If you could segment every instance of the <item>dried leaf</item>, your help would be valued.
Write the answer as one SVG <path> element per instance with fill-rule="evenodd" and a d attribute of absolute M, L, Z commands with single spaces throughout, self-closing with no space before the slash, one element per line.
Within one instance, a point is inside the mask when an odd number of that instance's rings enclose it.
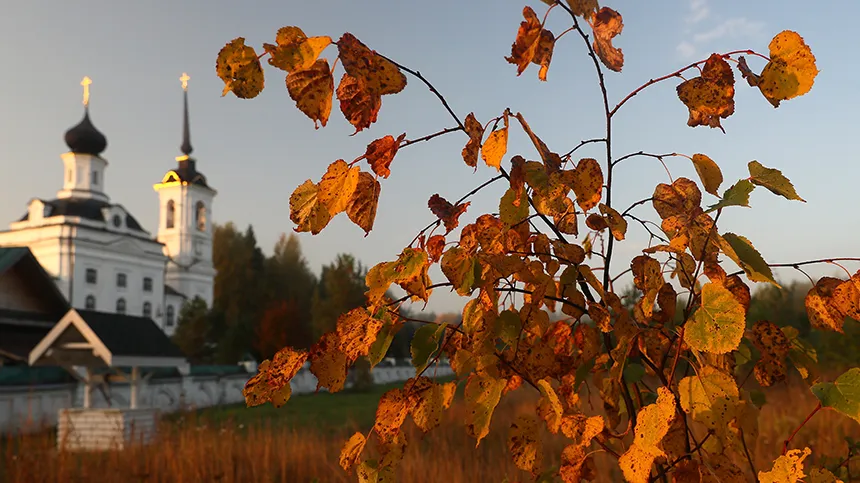
<path fill-rule="evenodd" d="M 400 428 L 408 415 L 410 407 L 408 395 L 402 388 L 395 388 L 386 392 L 382 395 L 377 409 L 374 430 L 382 442 L 389 442 L 393 441 L 400 431 Z"/>
<path fill-rule="evenodd" d="M 477 165 L 478 154 L 483 136 L 483 125 L 475 118 L 474 113 L 470 113 L 466 118 L 464 124 L 466 132 L 470 139 L 462 151 L 462 156 L 466 164 L 471 167 L 475 168 Z"/>
<path fill-rule="evenodd" d="M 277 45 L 264 44 L 264 49 L 270 56 L 268 61 L 270 65 L 290 73 L 299 70 L 307 69 L 314 65 L 322 51 L 333 41 L 329 36 L 312 37 L 308 38 L 299 27 L 289 26 L 278 30 L 276 38 Z"/>
<path fill-rule="evenodd" d="M 345 33 L 337 42 L 340 59 L 347 73 L 353 77 L 362 78 L 371 92 L 380 95 L 393 94 L 402 91 L 407 83 L 406 78 L 395 64 L 371 50 L 350 33 Z"/>
<path fill-rule="evenodd" d="M 572 188 L 576 196 L 577 202 L 583 211 L 587 211 L 597 206 L 601 198 L 604 180 L 602 171 L 599 164 L 595 159 L 589 158 L 585 158 L 580 160 L 575 169 Z"/>
<path fill-rule="evenodd" d="M 677 87 L 677 93 L 680 99 L 689 109 L 688 125 L 694 127 L 699 125 L 722 129 L 719 119 L 729 117 L 734 111 L 734 77 L 730 65 L 718 54 L 712 54 L 703 67 L 701 76 L 685 81 Z"/>
<path fill-rule="evenodd" d="M 225 45 L 219 52 L 216 62 L 216 72 L 225 84 L 221 97 L 232 91 L 238 98 L 247 99 L 256 97 L 264 88 L 264 74 L 255 50 L 251 47 L 244 44 L 245 39 L 239 36 Z"/>
<path fill-rule="evenodd" d="M 446 241 L 444 236 L 440 235 L 434 235 L 429 238 L 426 245 L 426 250 L 431 261 L 435 263 L 440 261 L 444 248 Z"/>
<path fill-rule="evenodd" d="M 818 72 L 816 65 L 816 60 L 809 47 L 800 35 L 790 30 L 786 30 L 776 35 L 770 43 L 770 61 L 763 70 L 757 85 L 763 94 L 774 107 L 779 107 L 780 101 L 791 99 L 805 94 L 811 90 Z"/>
<path fill-rule="evenodd" d="M 297 232 L 305 232 L 309 231 L 314 235 L 319 233 L 328 223 L 331 219 L 332 215 L 328 206 L 320 201 L 319 197 L 320 191 L 320 186 L 307 179 L 303 184 L 297 187 L 290 197 L 290 218 L 297 226 L 293 229 Z"/>
<path fill-rule="evenodd" d="M 538 421 L 535 416 L 525 414 L 519 416 L 511 425 L 507 442 L 508 448 L 512 455 L 515 464 L 519 469 L 532 472 L 536 472 L 540 469 L 542 457 L 541 439 L 539 430 Z"/>
<path fill-rule="evenodd" d="M 477 440 L 476 448 L 489 431 L 489 426 L 493 412 L 500 399 L 502 391 L 507 384 L 507 380 L 503 378 L 495 378 L 485 375 L 471 374 L 468 379 L 465 390 L 465 398 L 467 410 L 466 423 L 467 432 Z"/>
<path fill-rule="evenodd" d="M 369 233 L 373 226 L 376 214 L 379 198 L 381 188 L 379 183 L 373 176 L 366 172 L 360 172 L 358 182 L 355 190 L 347 208 L 347 213 L 350 219 L 357 225 L 364 230 L 365 234 Z"/>
<path fill-rule="evenodd" d="M 271 401 L 275 407 L 280 407 L 289 399 L 291 392 L 290 381 L 301 368 L 308 356 L 308 352 L 303 350 L 296 350 L 290 347 L 285 347 L 276 353 L 271 360 L 265 360 L 258 366 L 258 373 L 251 378 L 244 386 L 243 393 L 248 407 L 258 406 L 266 402 Z"/>
<path fill-rule="evenodd" d="M 359 167 L 354 167 L 350 168 L 343 160 L 337 160 L 328 167 L 319 184 L 317 196 L 320 203 L 326 207 L 330 215 L 334 216 L 346 210 L 358 184 L 360 173 Z"/>
<path fill-rule="evenodd" d="M 336 91 L 341 111 L 346 119 L 355 127 L 355 134 L 369 127 L 372 123 L 376 122 L 381 105 L 381 96 L 367 87 L 367 82 L 363 78 L 353 77 L 345 72 Z"/>
<path fill-rule="evenodd" d="M 471 202 L 468 202 L 454 206 L 449 202 L 438 194 L 434 194 L 428 201 L 428 206 L 431 211 L 435 215 L 444 223 L 446 230 L 445 235 L 449 233 L 459 225 L 459 217 L 466 211 Z"/>
<path fill-rule="evenodd" d="M 343 389 L 347 374 L 348 364 L 348 359 L 346 354 L 340 350 L 340 342 L 339 338 L 335 332 L 330 332 L 323 335 L 318 342 L 313 345 L 310 350 L 309 360 L 311 361 L 310 370 L 313 375 L 318 379 L 317 389 L 324 387 L 333 393 L 338 392 Z"/>
<path fill-rule="evenodd" d="M 401 143 L 405 137 L 405 132 L 396 139 L 390 135 L 375 140 L 368 145 L 364 156 L 374 172 L 379 176 L 386 178 L 390 175 L 390 171 L 389 167 L 395 156 Z"/>
<path fill-rule="evenodd" d="M 781 456 L 774 461 L 773 468 L 769 471 L 758 471 L 758 477 L 760 483 L 796 483 L 802 480 L 805 475 L 803 471 L 803 460 L 812 453 L 808 447 L 801 450 L 791 450 L 786 454 Z"/>
<path fill-rule="evenodd" d="M 350 471 L 358 462 L 360 455 L 363 450 L 367 440 L 361 432 L 355 432 L 350 438 L 343 447 L 340 454 L 339 461 L 340 466 L 346 471 Z"/>
<path fill-rule="evenodd" d="M 621 49 L 617 48 L 612 45 L 612 39 L 621 33 L 623 28 L 623 23 L 621 15 L 613 9 L 606 7 L 602 7 L 596 14 L 592 25 L 594 37 L 593 48 L 604 65 L 611 70 L 619 73 L 622 69 L 624 58 Z"/>
<path fill-rule="evenodd" d="M 531 7 L 525 6 L 522 13 L 525 19 L 520 26 L 515 41 L 512 45 L 512 49 L 511 56 L 505 58 L 509 63 L 517 65 L 517 75 L 520 75 L 528 66 L 535 56 L 541 36 L 541 23 L 535 12 Z"/>

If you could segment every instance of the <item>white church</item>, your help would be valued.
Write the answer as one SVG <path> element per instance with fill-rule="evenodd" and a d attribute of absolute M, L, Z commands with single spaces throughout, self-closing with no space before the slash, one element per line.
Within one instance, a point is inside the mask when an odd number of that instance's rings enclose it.
<path fill-rule="evenodd" d="M 183 73 L 182 82 L 184 104 L 182 141 L 176 167 L 168 171 L 154 187 L 159 199 L 159 221 L 155 238 L 120 204 L 108 196 L 107 174 L 108 160 L 101 156 L 107 146 L 107 139 L 91 122 L 89 114 L 89 78 L 84 78 L 84 117 L 64 134 L 69 151 L 61 155 L 63 184 L 53 199 L 34 198 L 28 204 L 26 213 L 0 234 L 0 247 L 27 247 L 55 282 L 73 308 L 150 318 L 169 336 L 174 332 L 181 307 L 187 301 L 199 296 L 211 307 L 215 272 L 212 261 L 212 205 L 216 192 L 197 168 L 190 141 L 187 86 L 188 76 Z"/>

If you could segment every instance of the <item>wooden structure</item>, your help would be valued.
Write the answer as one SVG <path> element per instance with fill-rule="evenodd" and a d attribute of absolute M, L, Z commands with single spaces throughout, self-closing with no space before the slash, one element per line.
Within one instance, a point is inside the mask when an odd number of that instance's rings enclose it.
<path fill-rule="evenodd" d="M 147 370 L 168 367 L 178 368 L 182 374 L 189 371 L 188 363 L 180 351 L 151 319 L 147 318 L 75 309 L 70 309 L 29 353 L 30 366 L 62 366 L 79 375 L 84 382 L 83 409 L 62 409 L 59 415 L 58 442 L 59 448 L 71 450 L 98 450 L 110 448 L 120 448 L 134 440 L 145 443 L 152 439 L 156 430 L 157 410 L 139 408 L 140 386 L 147 381 Z M 92 391 L 97 382 L 104 380 L 106 370 L 112 374 L 114 380 L 124 380 L 130 384 L 129 408 L 95 409 L 91 407 Z"/>

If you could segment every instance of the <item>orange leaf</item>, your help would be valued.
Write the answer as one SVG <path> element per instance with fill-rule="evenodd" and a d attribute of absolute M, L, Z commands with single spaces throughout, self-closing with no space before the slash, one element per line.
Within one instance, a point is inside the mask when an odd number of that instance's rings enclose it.
<path fill-rule="evenodd" d="M 380 184 L 373 176 L 366 172 L 360 172 L 357 185 L 347 207 L 347 213 L 349 217 L 353 222 L 364 230 L 366 235 L 372 229 L 374 222 L 378 204 L 380 192 Z"/>
<path fill-rule="evenodd" d="M 505 126 L 501 129 L 493 131 L 484 143 L 481 150 L 481 157 L 488 166 L 494 167 L 499 171 L 502 159 L 507 150 L 508 130 L 508 126 L 507 117 L 505 117 Z"/>
<path fill-rule="evenodd" d="M 703 67 L 701 76 L 686 81 L 677 86 L 677 93 L 680 99 L 689 109 L 688 126 L 708 126 L 722 129 L 719 118 L 728 118 L 734 111 L 734 77 L 730 65 L 717 54 L 712 54 Z"/>
<path fill-rule="evenodd" d="M 400 428 L 409 412 L 409 399 L 407 393 L 401 388 L 396 388 L 390 390 L 383 394 L 378 405 L 374 430 L 382 442 L 391 442 L 397 435 L 400 431 Z"/>
<path fill-rule="evenodd" d="M 405 137 L 406 133 L 402 133 L 396 140 L 390 135 L 386 135 L 385 137 L 375 140 L 368 145 L 364 156 L 367 160 L 374 172 L 379 176 L 386 178 L 390 175 L 389 167 L 396 154 L 400 144 Z"/>
<path fill-rule="evenodd" d="M 471 167 L 475 168 L 477 165 L 478 154 L 484 132 L 482 124 L 475 118 L 474 113 L 470 113 L 466 118 L 464 124 L 466 132 L 470 139 L 462 151 L 462 156 L 466 164 Z"/>
<path fill-rule="evenodd" d="M 350 33 L 345 33 L 337 42 L 340 58 L 347 73 L 354 77 L 361 78 L 365 80 L 370 91 L 376 94 L 381 95 L 398 93 L 404 89 L 407 83 L 406 78 L 395 64 L 371 50 Z"/>
<path fill-rule="evenodd" d="M 574 171 L 573 188 L 575 195 L 576 193 L 577 202 L 584 211 L 594 208 L 599 202 L 601 198 L 603 185 L 603 175 L 600 166 L 596 160 L 591 158 L 583 158 L 577 165 Z"/>
<path fill-rule="evenodd" d="M 456 228 L 459 223 L 458 219 L 466 210 L 470 204 L 470 202 L 459 204 L 455 206 L 436 193 L 428 200 L 428 206 L 432 213 L 443 221 L 446 228 L 446 234 Z"/>
<path fill-rule="evenodd" d="M 320 59 L 307 69 L 292 71 L 286 78 L 286 84 L 290 97 L 295 101 L 299 109 L 314 121 L 315 127 L 319 128 L 318 121 L 324 128 L 330 115 L 332 104 L 332 98 L 334 87 L 333 78 L 326 59 Z"/>
<path fill-rule="evenodd" d="M 540 40 L 542 25 L 535 12 L 531 7 L 525 6 L 522 13 L 525 19 L 520 26 L 515 41 L 512 45 L 512 49 L 511 56 L 504 58 L 510 63 L 518 66 L 517 74 L 519 76 L 526 69 L 534 57 Z"/>
<path fill-rule="evenodd" d="M 433 262 L 439 262 L 441 258 L 442 254 L 446 241 L 444 236 L 440 235 L 435 235 L 430 237 L 426 244 L 426 248 L 428 255 Z"/>
<path fill-rule="evenodd" d="M 381 105 L 381 95 L 368 89 L 366 81 L 362 78 L 354 77 L 345 72 L 337 89 L 337 97 L 340 102 L 340 109 L 346 119 L 356 128 L 355 133 L 367 128 L 376 121 Z"/>
<path fill-rule="evenodd" d="M 243 394 L 249 407 L 260 405 L 270 400 L 277 407 L 281 406 L 290 396 L 290 381 L 301 368 L 308 357 L 308 352 L 303 350 L 297 350 L 287 347 L 277 352 L 271 361 L 266 360 L 258 366 L 258 373 L 247 382 L 243 390 Z"/>
<path fill-rule="evenodd" d="M 606 67 L 613 71 L 620 72 L 622 68 L 624 60 L 622 51 L 612 45 L 612 39 L 616 36 L 620 34 L 623 28 L 623 23 L 621 15 L 613 9 L 606 7 L 602 7 L 596 14 L 592 25 L 594 36 L 593 47 L 598 56 Z"/>
<path fill-rule="evenodd" d="M 347 355 L 339 349 L 340 342 L 336 332 L 328 332 L 322 336 L 318 342 L 311 347 L 309 358 L 311 362 L 310 370 L 318 379 L 317 390 L 321 387 L 326 387 L 332 393 L 337 392 L 343 389 L 347 374 L 348 364 Z"/>
<path fill-rule="evenodd" d="M 348 312 L 340 316 L 337 321 L 337 335 L 339 339 L 339 348 L 346 356 L 349 362 L 355 361 L 358 357 L 368 355 L 371 346 L 376 340 L 379 333 L 383 325 L 383 321 L 375 318 L 363 307 L 359 307 Z"/>
<path fill-rule="evenodd" d="M 548 69 L 550 65 L 554 48 L 555 40 L 554 36 L 551 31 L 545 29 L 541 30 L 539 39 L 532 62 L 541 66 L 539 73 L 539 79 L 546 82 Z"/>

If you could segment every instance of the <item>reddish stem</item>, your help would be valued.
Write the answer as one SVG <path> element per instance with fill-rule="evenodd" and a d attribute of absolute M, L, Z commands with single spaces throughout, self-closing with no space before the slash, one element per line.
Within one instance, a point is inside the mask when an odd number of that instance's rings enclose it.
<path fill-rule="evenodd" d="M 787 453 L 789 444 L 802 427 L 822 408 L 821 402 L 819 402 L 815 408 L 811 412 L 800 424 L 791 434 L 784 442 L 782 454 L 784 455 Z"/>

